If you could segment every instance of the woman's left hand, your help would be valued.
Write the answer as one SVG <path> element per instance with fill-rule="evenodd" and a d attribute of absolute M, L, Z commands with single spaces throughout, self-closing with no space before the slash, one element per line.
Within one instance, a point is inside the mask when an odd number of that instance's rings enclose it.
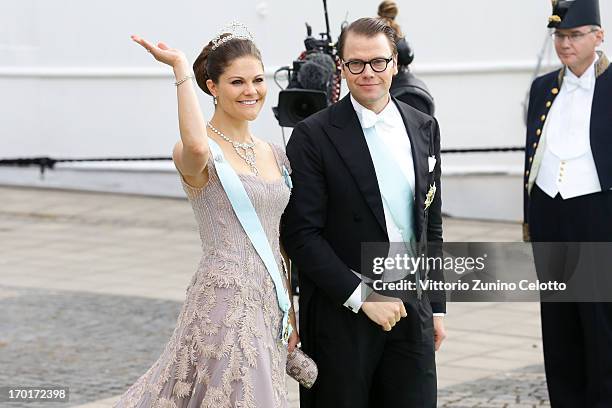
<path fill-rule="evenodd" d="M 300 339 L 297 331 L 294 325 L 294 329 L 291 334 L 288 341 L 288 353 L 291 353 L 297 346 L 297 345 L 300 341 Z"/>
<path fill-rule="evenodd" d="M 299 335 L 297 329 L 296 319 L 295 314 L 293 307 L 292 306 L 289 317 L 289 322 L 293 330 L 289 338 L 288 343 L 288 353 L 291 353 L 295 348 L 300 341 Z"/>

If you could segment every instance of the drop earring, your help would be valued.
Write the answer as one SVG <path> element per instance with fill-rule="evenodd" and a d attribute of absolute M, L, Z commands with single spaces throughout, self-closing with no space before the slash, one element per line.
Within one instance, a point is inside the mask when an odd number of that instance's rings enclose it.
<path fill-rule="evenodd" d="M 218 101 L 216 96 L 213 96 L 213 102 L 215 106 L 218 104 Z"/>

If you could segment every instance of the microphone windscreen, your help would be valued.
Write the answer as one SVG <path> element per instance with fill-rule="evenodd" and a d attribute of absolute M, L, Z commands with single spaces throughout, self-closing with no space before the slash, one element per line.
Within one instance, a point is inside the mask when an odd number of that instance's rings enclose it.
<path fill-rule="evenodd" d="M 320 65 L 332 73 L 336 70 L 336 65 L 332 57 L 327 54 L 317 52 L 319 53 L 312 53 L 306 56 L 306 61 L 312 61 Z"/>
<path fill-rule="evenodd" d="M 302 65 L 298 73 L 298 81 L 303 88 L 306 89 L 326 91 L 332 74 L 322 66 L 313 61 L 308 61 Z"/>

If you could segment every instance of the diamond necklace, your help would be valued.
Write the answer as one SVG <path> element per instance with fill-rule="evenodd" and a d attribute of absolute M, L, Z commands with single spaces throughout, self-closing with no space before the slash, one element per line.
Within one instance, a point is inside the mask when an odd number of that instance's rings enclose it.
<path fill-rule="evenodd" d="M 240 157 L 250 166 L 251 172 L 258 176 L 258 170 L 256 166 L 256 161 L 255 152 L 254 148 L 255 144 L 253 141 L 244 143 L 237 142 L 231 139 L 225 135 L 220 131 L 213 126 L 210 122 L 207 122 L 207 126 L 214 132 L 220 136 L 223 139 L 231 144 L 234 148 L 239 157 Z"/>

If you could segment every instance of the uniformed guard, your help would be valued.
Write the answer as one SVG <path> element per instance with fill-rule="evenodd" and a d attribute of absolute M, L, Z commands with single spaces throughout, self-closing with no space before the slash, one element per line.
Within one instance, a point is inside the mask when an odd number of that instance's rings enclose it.
<path fill-rule="evenodd" d="M 548 27 L 552 28 L 555 48 L 564 68 L 535 79 L 531 87 L 528 113 L 524 183 L 524 239 L 536 242 L 611 242 L 612 236 L 612 74 L 606 54 L 597 50 L 604 40 L 598 0 L 554 0 Z M 612 407 L 612 303 L 583 302 L 579 303 L 559 303 L 541 302 L 541 313 L 546 375 L 552 407 Z"/>

